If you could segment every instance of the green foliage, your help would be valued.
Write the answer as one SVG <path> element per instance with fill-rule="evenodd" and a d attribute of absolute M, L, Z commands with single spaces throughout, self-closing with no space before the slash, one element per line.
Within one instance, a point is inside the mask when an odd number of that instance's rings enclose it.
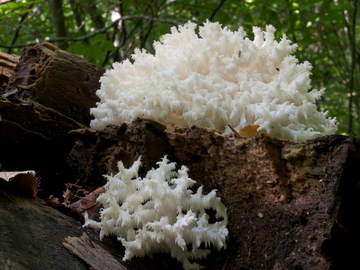
<path fill-rule="evenodd" d="M 252 26 L 264 27 L 268 24 L 272 24 L 278 29 L 276 38 L 280 39 L 284 33 L 299 46 L 296 55 L 300 62 L 308 61 L 313 64 L 312 87 L 317 88 L 327 88 L 325 96 L 319 103 L 321 110 L 329 110 L 332 116 L 337 116 L 340 123 L 338 133 L 360 136 L 360 125 L 358 112 L 360 111 L 359 83 L 359 37 L 360 27 L 357 20 L 358 0 L 256 0 L 210 0 L 206 1 L 188 0 L 107 0 L 103 1 L 77 0 L 54 0 L 62 2 L 62 12 L 65 18 L 66 37 L 57 37 L 54 33 L 54 19 L 50 15 L 50 8 L 46 0 L 18 0 L 0 4 L 0 50 L 9 53 L 21 54 L 21 49 L 28 44 L 33 44 L 45 40 L 83 57 L 94 64 L 110 68 L 113 62 L 129 58 L 137 46 L 153 53 L 152 45 L 154 40 L 158 40 L 174 26 L 185 23 L 190 20 L 200 24 L 207 20 L 218 21 L 233 31 L 242 26 L 252 39 Z"/>
<path fill-rule="evenodd" d="M 19 2 L 9 2 L 0 6 L 0 21 L 2 21 L 6 19 L 15 19 L 15 20 L 20 16 L 27 13 L 31 10 L 32 5 L 41 3 L 39 2 L 41 1 L 23 1 Z M 13 25 L 16 26 L 16 25 L 17 24 Z"/>

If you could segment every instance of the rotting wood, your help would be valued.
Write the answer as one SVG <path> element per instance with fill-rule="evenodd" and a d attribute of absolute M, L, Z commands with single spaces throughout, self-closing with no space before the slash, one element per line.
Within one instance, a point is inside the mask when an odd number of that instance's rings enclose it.
<path fill-rule="evenodd" d="M 106 180 L 103 176 L 117 173 L 117 163 L 120 159 L 127 169 L 141 155 L 142 166 L 139 176 L 143 177 L 166 154 L 171 161 L 189 168 L 189 176 L 197 182 L 193 191 L 200 185 L 204 185 L 204 193 L 217 188 L 217 194 L 228 208 L 229 220 L 229 236 L 228 248 L 223 251 L 212 250 L 211 256 L 200 263 L 208 269 L 221 269 L 227 259 L 227 270 L 248 269 L 310 269 L 314 270 L 339 269 L 332 267 L 340 265 L 348 269 L 360 265 L 356 255 L 360 252 L 360 248 L 356 245 L 360 239 L 359 229 L 360 223 L 355 214 L 360 210 L 360 189 L 359 180 L 354 170 L 360 166 L 360 140 L 352 137 L 336 135 L 322 137 L 302 143 L 274 138 L 261 134 L 248 138 L 237 138 L 233 136 L 225 136 L 212 129 L 196 127 L 184 128 L 172 125 L 166 126 L 150 120 L 138 119 L 132 123 L 119 126 L 109 126 L 101 131 L 89 133 L 84 130 L 72 131 L 70 135 L 78 140 L 68 158 L 69 166 L 75 169 L 73 179 L 77 179 L 77 184 L 89 190 L 105 184 Z"/>
<path fill-rule="evenodd" d="M 16 72 L 10 79 L 6 91 L 11 91 L 17 88 L 17 98 L 24 101 L 34 101 L 44 106 L 52 109 L 82 124 L 88 125 L 90 121 L 90 108 L 94 107 L 97 101 L 99 100 L 95 93 L 100 87 L 99 79 L 104 73 L 106 69 L 94 65 L 82 58 L 62 50 L 47 42 L 43 42 L 35 45 L 24 48 L 19 63 L 16 67 Z"/>
<path fill-rule="evenodd" d="M 105 69 L 92 64 L 80 57 L 59 49 L 46 41 L 32 46 L 24 47 L 20 60 L 15 56 L 0 54 L 0 63 L 8 68 L 5 79 L 0 85 L 0 170 L 14 171 L 31 169 L 36 171 L 42 180 L 41 191 L 50 195 L 61 196 L 64 182 L 59 177 L 64 175 L 63 166 L 65 158 L 74 143 L 68 141 L 67 134 L 70 130 L 83 128 L 90 123 L 90 108 L 94 107 L 98 99 L 95 93 L 100 87 L 99 79 L 104 73 Z M 0 74 L 2 68 L 0 64 Z"/>
<path fill-rule="evenodd" d="M 84 270 L 89 270 L 89 268 L 83 261 L 69 253 L 62 245 L 63 239 L 70 235 L 77 236 L 81 236 L 83 230 L 87 232 L 77 221 L 57 211 L 46 205 L 38 198 L 25 197 L 13 194 L 6 194 L 0 190 L 0 227 L 1 231 L 0 236 L 0 269 L 33 270 L 46 269 L 59 270 L 63 269 Z"/>

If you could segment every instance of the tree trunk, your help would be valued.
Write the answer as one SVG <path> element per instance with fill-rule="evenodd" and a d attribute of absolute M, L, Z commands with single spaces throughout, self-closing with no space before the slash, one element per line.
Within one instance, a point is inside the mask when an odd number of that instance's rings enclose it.
<path fill-rule="evenodd" d="M 67 37 L 67 32 L 65 22 L 65 18 L 63 13 L 62 4 L 63 6 L 62 0 L 49 0 L 49 4 L 50 12 L 52 20 L 52 24 L 53 32 L 55 40 L 59 38 L 59 40 L 55 42 L 56 46 L 60 48 L 65 50 L 68 46 L 68 44 L 65 38 Z"/>

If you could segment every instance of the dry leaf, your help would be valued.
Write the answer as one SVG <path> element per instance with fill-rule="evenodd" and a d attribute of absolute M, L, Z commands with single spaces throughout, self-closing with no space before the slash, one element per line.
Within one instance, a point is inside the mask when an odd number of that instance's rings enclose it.
<path fill-rule="evenodd" d="M 70 183 L 65 183 L 66 189 L 67 190 L 63 193 L 64 203 L 67 206 L 69 206 L 76 201 L 88 195 L 90 192 L 86 190 L 79 185 Z"/>
<path fill-rule="evenodd" d="M 105 188 L 101 187 L 92 192 L 86 196 L 75 202 L 70 205 L 71 208 L 81 216 L 83 217 L 85 212 L 85 210 L 88 214 L 90 219 L 95 220 L 99 220 L 100 213 L 100 209 L 102 206 L 102 204 L 96 201 L 96 200 L 100 194 L 105 192 Z"/>
<path fill-rule="evenodd" d="M 36 178 L 35 171 L 30 170 L 28 171 L 5 172 L 0 172 L 0 182 L 7 182 L 2 185 L 0 185 L 0 188 L 3 187 L 9 191 L 25 195 L 30 195 L 34 197 L 36 196 L 38 183 Z"/>
<path fill-rule="evenodd" d="M 99 220 L 100 214 L 100 208 L 102 208 L 102 204 L 96 201 L 99 195 L 105 191 L 104 187 L 99 188 L 94 191 L 90 193 L 79 186 L 71 183 L 66 183 L 67 188 L 63 195 L 64 198 L 64 202 L 60 202 L 59 199 L 51 195 L 47 198 L 43 199 L 46 204 L 54 208 L 83 222 L 84 222 L 84 213 L 87 212 L 90 219 L 95 220 Z M 79 193 L 89 193 L 85 196 L 79 196 L 78 192 Z M 75 201 L 76 197 L 78 199 Z"/>
<path fill-rule="evenodd" d="M 252 137 L 261 132 L 259 132 L 256 130 L 260 127 L 257 125 L 249 125 L 241 129 L 239 133 L 241 137 Z"/>
<path fill-rule="evenodd" d="M 65 207 L 65 205 L 59 201 L 60 200 L 52 195 L 50 195 L 49 198 L 44 198 L 43 201 L 49 206 L 55 208 L 59 208 L 57 209 Z"/>

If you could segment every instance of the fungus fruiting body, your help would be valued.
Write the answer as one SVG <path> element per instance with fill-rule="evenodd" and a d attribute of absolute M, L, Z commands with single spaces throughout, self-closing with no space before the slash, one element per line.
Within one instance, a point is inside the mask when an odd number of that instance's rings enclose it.
<path fill-rule="evenodd" d="M 205 258 L 210 252 L 209 247 L 215 247 L 219 249 L 226 248 L 226 240 L 228 233 L 226 208 L 221 202 L 220 198 L 216 197 L 216 190 L 211 191 L 208 195 L 203 195 L 201 186 L 194 195 L 189 188 L 196 182 L 188 177 L 187 167 L 183 166 L 176 172 L 174 163 L 170 163 L 166 156 L 158 163 L 159 167 L 148 172 L 145 178 L 138 177 L 138 171 L 141 164 L 139 159 L 128 169 L 124 168 L 123 163 L 118 163 L 119 172 L 113 176 L 105 176 L 109 180 L 105 186 L 106 192 L 100 195 L 97 200 L 104 206 L 100 213 L 101 222 L 92 221 L 85 215 L 85 225 L 100 229 L 100 239 L 108 235 L 116 235 L 126 249 L 124 260 L 130 259 L 134 256 L 140 257 L 162 252 L 169 252 L 175 258 L 183 264 L 184 269 L 200 269 L 200 265 L 189 260 Z M 210 208 L 215 214 L 211 222 L 207 212 Z"/>
<path fill-rule="evenodd" d="M 118 125 L 124 122 L 131 122 L 138 117 L 152 119 L 165 124 L 175 124 L 189 128 L 194 125 L 215 128 L 226 133 L 230 132 L 226 126 L 230 125 L 238 130 L 248 125 L 258 125 L 259 129 L 279 138 L 297 140 L 301 141 L 337 132 L 336 118 L 327 118 L 325 113 L 317 111 L 316 101 L 324 93 L 324 89 L 312 91 L 310 84 L 311 64 L 307 62 L 299 64 L 297 58 L 291 55 L 297 47 L 284 35 L 280 41 L 276 41 L 274 36 L 275 28 L 269 24 L 264 31 L 257 27 L 253 28 L 254 40 L 247 39 L 245 31 L 241 27 L 236 31 L 231 31 L 217 23 L 207 22 L 196 31 L 196 24 L 189 22 L 183 26 L 173 27 L 170 34 L 163 35 L 161 42 L 154 42 L 155 55 L 137 49 L 133 56 L 133 62 L 126 60 L 121 63 L 113 63 L 113 70 L 108 70 L 101 79 L 101 89 L 97 91 L 100 101 L 90 112 L 96 117 L 90 124 L 93 129 L 101 129 L 110 124 Z"/>

